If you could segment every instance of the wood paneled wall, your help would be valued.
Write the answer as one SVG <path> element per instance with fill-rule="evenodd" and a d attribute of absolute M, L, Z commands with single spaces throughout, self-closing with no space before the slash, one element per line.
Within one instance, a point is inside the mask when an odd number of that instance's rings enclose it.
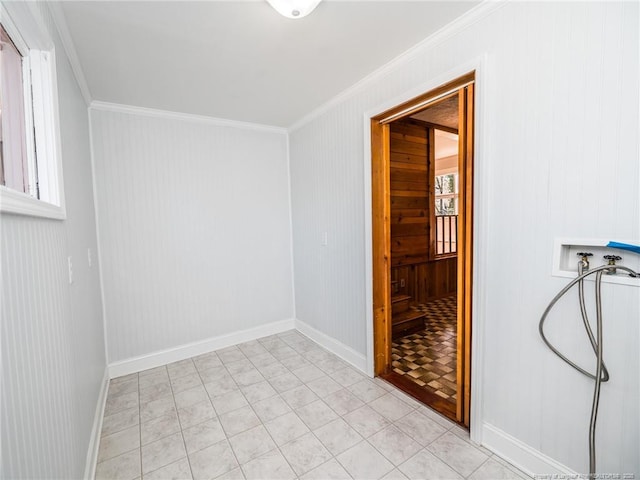
<path fill-rule="evenodd" d="M 412 297 L 414 302 L 423 303 L 433 299 L 440 298 L 456 293 L 457 265 L 457 257 L 449 257 L 445 258 L 411 265 L 392 267 L 391 272 L 391 279 L 397 290 L 392 292 L 393 295 L 408 295 Z"/>
<path fill-rule="evenodd" d="M 414 301 L 421 302 L 455 293 L 456 289 L 456 257 L 430 260 L 428 248 L 429 242 L 429 192 L 432 181 L 429 177 L 429 131 L 427 125 L 422 122 L 414 120 L 405 120 L 392 123 L 390 127 L 390 178 L 391 200 L 391 277 L 394 282 L 393 294 L 404 294 L 412 296 Z"/>
<path fill-rule="evenodd" d="M 392 268 L 401 265 L 410 265 L 428 261 L 428 191 L 429 185 L 427 160 L 428 144 L 427 128 L 414 121 L 395 122 L 390 125 L 390 178 L 391 200 L 391 241 Z"/>

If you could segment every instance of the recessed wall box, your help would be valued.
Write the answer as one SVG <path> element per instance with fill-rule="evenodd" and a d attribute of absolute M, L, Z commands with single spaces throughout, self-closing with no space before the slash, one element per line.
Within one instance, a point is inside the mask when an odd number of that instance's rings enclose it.
<path fill-rule="evenodd" d="M 622 260 L 616 262 L 616 265 L 625 266 L 640 273 L 640 255 L 606 246 L 611 239 L 587 239 L 565 238 L 556 238 L 554 243 L 552 276 L 574 278 L 578 275 L 579 252 L 589 252 L 593 254 L 589 259 L 591 269 L 607 263 L 603 256 L 613 254 L 622 256 Z M 630 285 L 640 287 L 640 278 L 634 278 L 621 270 L 614 275 L 603 275 L 602 281 L 606 283 L 614 283 Z M 622 243 L 638 244 L 638 241 L 628 241 L 621 240 Z M 585 279 L 589 281 L 595 281 L 595 274 Z"/>

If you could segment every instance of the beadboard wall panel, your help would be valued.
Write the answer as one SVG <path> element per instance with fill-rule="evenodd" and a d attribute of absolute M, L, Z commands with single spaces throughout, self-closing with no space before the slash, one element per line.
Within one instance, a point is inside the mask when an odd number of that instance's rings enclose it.
<path fill-rule="evenodd" d="M 299 320 L 365 355 L 367 344 L 365 285 L 372 280 L 366 277 L 365 199 L 364 140 L 364 114 L 438 78 L 485 57 L 478 87 L 479 96 L 476 174 L 477 239 L 476 266 L 482 298 L 477 298 L 475 316 L 483 330 L 477 331 L 484 354 L 482 414 L 484 421 L 576 471 L 588 470 L 587 433 L 592 382 L 564 365 L 543 346 L 536 328 L 545 305 L 567 281 L 551 276 L 553 240 L 558 236 L 640 240 L 638 81 L 638 4 L 634 2 L 507 2 L 484 10 L 484 14 L 420 47 L 295 126 L 290 133 L 296 311 Z M 605 287 L 605 357 L 613 379 L 603 387 L 598 435 L 599 472 L 638 472 L 640 365 L 639 353 L 639 288 L 609 285 Z M 591 367 L 594 362 L 580 326 L 578 305 L 573 296 L 559 305 L 549 331 L 565 351 Z M 327 232 L 328 246 L 322 246 L 323 232 Z"/>
<path fill-rule="evenodd" d="M 47 6 L 43 3 L 34 5 L 55 42 L 56 51 L 62 156 L 67 219 L 62 221 L 7 214 L 0 214 L 1 268 L 1 396 L 0 403 L 1 447 L 0 478 L 81 478 L 84 473 L 97 404 L 106 365 L 96 236 L 87 108 L 74 77 Z M 74 283 L 69 285 L 67 262 L 69 255 L 73 261 Z M 87 248 L 94 252 L 93 266 L 88 266 Z"/>
<path fill-rule="evenodd" d="M 116 362 L 293 317 L 293 299 L 286 132 L 221 126 L 195 121 L 92 108 L 91 113 L 100 238 L 106 312 L 109 362 Z"/>

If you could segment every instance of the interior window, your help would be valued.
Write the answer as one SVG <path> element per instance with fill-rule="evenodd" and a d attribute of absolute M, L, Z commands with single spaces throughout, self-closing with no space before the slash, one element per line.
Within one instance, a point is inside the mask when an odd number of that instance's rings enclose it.
<path fill-rule="evenodd" d="M 59 219 L 66 218 L 62 172 L 56 74 L 55 46 L 48 30 L 36 10 L 27 2 L 1 2 L 0 10 L 0 212 Z"/>
<path fill-rule="evenodd" d="M 37 198 L 38 194 L 34 179 L 35 175 L 35 160 L 30 173 L 29 164 L 29 156 L 27 148 L 27 122 L 25 116 L 25 106 L 30 104 L 30 85 L 25 76 L 29 74 L 28 69 L 23 56 L 2 25 L 0 25 L 0 140 L 1 144 L 0 153 L 0 184 L 12 189 L 29 194 Z"/>
<path fill-rule="evenodd" d="M 435 129 L 434 133 L 435 149 L 435 170 L 434 187 L 435 209 L 436 256 L 453 254 L 457 252 L 458 214 L 458 199 L 459 195 L 458 176 L 458 134 Z"/>

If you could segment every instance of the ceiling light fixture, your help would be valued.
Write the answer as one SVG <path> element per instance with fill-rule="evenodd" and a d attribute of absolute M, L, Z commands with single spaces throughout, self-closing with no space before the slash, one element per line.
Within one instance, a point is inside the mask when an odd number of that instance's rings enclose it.
<path fill-rule="evenodd" d="M 288 18 L 296 19 L 304 17 L 311 13 L 322 0 L 267 0 L 268 3 L 280 14 Z"/>

